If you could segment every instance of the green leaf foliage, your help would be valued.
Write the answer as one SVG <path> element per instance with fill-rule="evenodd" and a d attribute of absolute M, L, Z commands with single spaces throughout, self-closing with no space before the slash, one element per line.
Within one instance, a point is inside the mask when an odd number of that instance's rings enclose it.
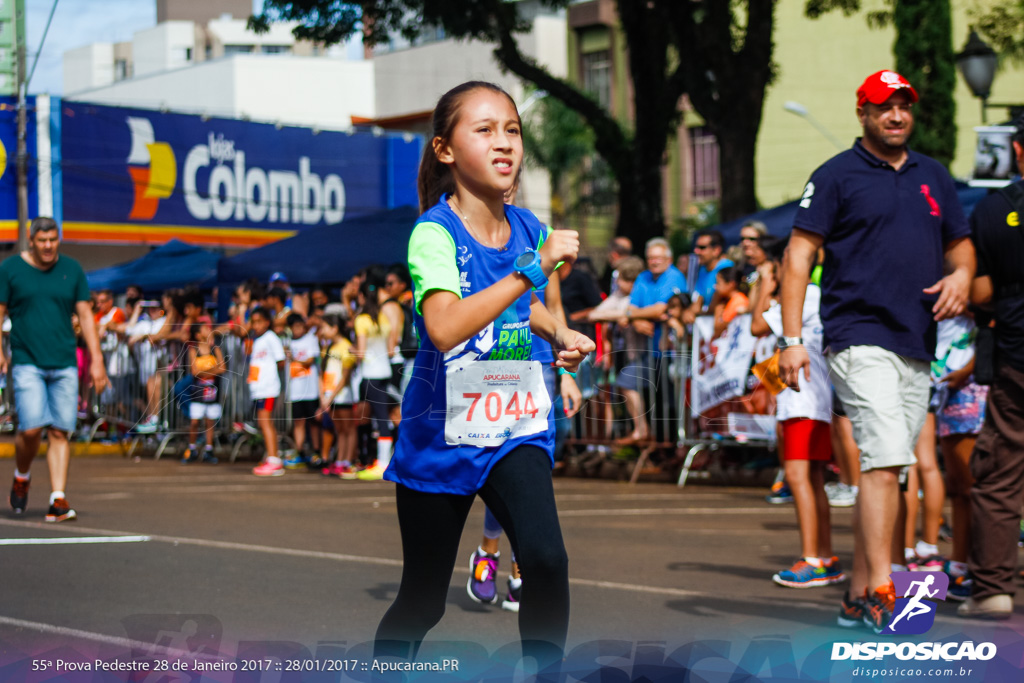
<path fill-rule="evenodd" d="M 971 18 L 982 37 L 991 44 L 997 52 L 1018 64 L 1024 64 L 1024 0 L 1000 0 L 997 2 L 988 4 L 984 10 L 971 12 Z"/>
<path fill-rule="evenodd" d="M 911 82 L 919 94 L 920 100 L 915 106 L 915 127 L 910 143 L 914 150 L 931 156 L 948 167 L 955 154 L 957 128 L 955 123 L 956 105 L 953 97 L 956 81 L 956 72 L 952 39 L 950 0 L 919 0 L 912 2 L 897 0 L 894 5 L 893 18 L 897 36 L 894 47 L 897 71 Z"/>

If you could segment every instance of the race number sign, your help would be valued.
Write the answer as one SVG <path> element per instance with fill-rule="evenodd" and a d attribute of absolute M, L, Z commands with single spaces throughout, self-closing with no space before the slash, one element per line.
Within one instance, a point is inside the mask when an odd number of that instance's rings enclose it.
<path fill-rule="evenodd" d="M 446 374 L 447 411 L 445 429 L 445 439 L 448 444 L 488 447 L 499 446 L 508 439 L 540 433 L 547 429 L 551 400 L 546 390 L 541 363 L 536 361 L 479 361 L 461 365 L 448 366 Z"/>
<path fill-rule="evenodd" d="M 748 394 L 753 388 L 747 385 L 752 365 L 765 360 L 773 354 L 775 347 L 775 337 L 771 335 L 764 337 L 754 337 L 750 331 L 751 315 L 745 314 L 735 317 L 720 337 L 714 337 L 714 319 L 710 316 L 698 316 L 693 326 L 695 364 L 691 386 L 691 406 L 694 415 L 703 415 L 713 408 L 731 400 Z"/>

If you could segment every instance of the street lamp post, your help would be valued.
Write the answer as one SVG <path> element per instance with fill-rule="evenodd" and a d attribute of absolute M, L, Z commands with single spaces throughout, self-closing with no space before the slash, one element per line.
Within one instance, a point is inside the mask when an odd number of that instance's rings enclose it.
<path fill-rule="evenodd" d="M 982 123 L 987 124 L 987 109 L 992 108 L 1003 108 L 1008 109 L 1012 112 L 1024 106 L 1020 104 L 1010 104 L 988 103 L 996 68 L 998 64 L 998 58 L 996 52 L 980 38 L 976 31 L 972 28 L 967 42 L 962 50 L 955 59 L 963 77 L 974 95 L 981 100 L 981 107 Z"/>
<path fill-rule="evenodd" d="M 523 103 L 518 106 L 518 112 L 521 117 L 539 101 L 548 95 L 548 92 L 544 90 L 536 90 L 529 95 L 524 101 Z"/>
<path fill-rule="evenodd" d="M 784 110 L 805 119 L 809 123 L 841 151 L 845 151 L 846 147 L 822 124 L 814 117 L 810 113 L 806 106 L 794 101 L 786 101 L 783 106 Z"/>

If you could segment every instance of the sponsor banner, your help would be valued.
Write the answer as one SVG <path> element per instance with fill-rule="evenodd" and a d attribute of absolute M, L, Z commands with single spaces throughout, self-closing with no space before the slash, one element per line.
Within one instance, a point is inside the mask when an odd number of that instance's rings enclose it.
<path fill-rule="evenodd" d="M 698 418 L 699 432 L 729 433 L 733 436 L 774 439 L 774 398 L 750 371 L 753 366 L 771 357 L 775 350 L 775 336 L 756 337 L 750 333 L 751 315 L 745 314 L 736 317 L 721 335 L 714 336 L 714 321 L 712 316 L 699 316 L 693 326 L 694 362 L 690 399 L 693 416 Z"/>
<path fill-rule="evenodd" d="M 423 139 L 414 135 L 327 131 L 76 102 L 61 103 L 61 145 L 65 239 L 70 241 L 162 244 L 174 236 L 187 242 L 231 246 L 254 246 L 290 236 L 309 227 L 340 224 L 344 220 L 416 202 L 415 180 Z"/>
<path fill-rule="evenodd" d="M 18 214 L 17 195 L 17 100 L 13 97 L 0 97 L 0 240 L 12 241 L 17 239 L 17 218 Z M 27 99 L 26 124 L 27 135 L 26 142 L 29 156 L 28 171 L 28 216 L 30 220 L 38 215 L 38 181 L 39 167 L 36 154 L 37 142 L 36 109 L 36 97 L 30 95 Z"/>

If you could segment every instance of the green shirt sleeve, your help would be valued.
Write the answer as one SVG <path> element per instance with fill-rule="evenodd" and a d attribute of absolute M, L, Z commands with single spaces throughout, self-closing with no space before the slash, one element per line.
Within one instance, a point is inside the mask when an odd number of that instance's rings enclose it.
<path fill-rule="evenodd" d="M 9 305 L 10 293 L 10 286 L 9 267 L 6 261 L 0 267 L 0 304 L 5 305 Z"/>
<path fill-rule="evenodd" d="M 539 250 L 543 245 L 547 238 L 553 232 L 553 228 L 549 226 L 544 225 L 536 249 Z M 565 263 L 561 261 L 556 264 L 555 269 L 556 271 Z"/>
<path fill-rule="evenodd" d="M 414 229 L 409 241 L 408 263 L 414 286 L 416 310 L 422 313 L 421 304 L 426 294 L 434 290 L 443 290 L 452 292 L 461 299 L 460 273 L 456 261 L 456 245 L 449 232 L 439 224 L 431 222 L 418 223 Z"/>
<path fill-rule="evenodd" d="M 550 226 L 544 225 L 536 248 L 538 250 L 542 247 L 547 238 L 554 231 Z"/>

